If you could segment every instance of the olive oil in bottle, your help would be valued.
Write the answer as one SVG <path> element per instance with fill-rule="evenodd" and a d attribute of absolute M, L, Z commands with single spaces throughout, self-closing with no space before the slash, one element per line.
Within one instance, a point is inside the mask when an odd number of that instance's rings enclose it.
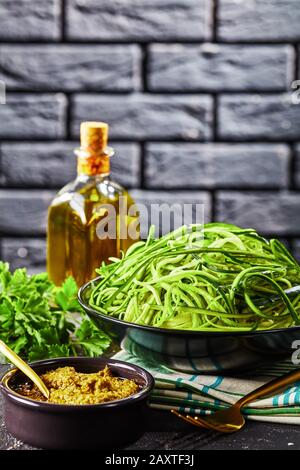
<path fill-rule="evenodd" d="M 77 178 L 67 185 L 57 194 L 49 208 L 48 217 L 47 244 L 47 268 L 50 279 L 59 286 L 67 276 L 72 275 L 79 286 L 96 276 L 95 270 L 103 261 L 107 262 L 109 257 L 118 257 L 139 237 L 138 226 L 138 215 L 136 211 L 129 210 L 133 215 L 129 216 L 128 209 L 133 207 L 133 201 L 125 189 L 110 179 L 110 159 L 114 153 L 112 147 L 107 147 L 108 131 L 108 124 L 99 122 L 83 122 L 81 126 L 81 148 L 74 150 L 77 157 Z"/>

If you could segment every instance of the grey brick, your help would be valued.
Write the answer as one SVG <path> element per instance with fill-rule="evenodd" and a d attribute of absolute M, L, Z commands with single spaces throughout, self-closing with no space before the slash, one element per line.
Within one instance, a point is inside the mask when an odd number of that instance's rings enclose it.
<path fill-rule="evenodd" d="M 33 143 L 12 143 L 2 144 L 1 148 L 2 162 L 2 184 L 7 186 L 22 187 L 26 186 L 35 187 L 61 187 L 76 177 L 76 158 L 73 152 L 74 148 L 78 146 L 78 142 Z M 117 143 L 112 145 L 117 153 L 111 158 L 112 170 L 112 178 L 128 187 L 137 186 L 139 182 L 140 166 L 140 158 L 138 145 L 131 143 Z"/>
<path fill-rule="evenodd" d="M 112 157 L 111 161 L 112 175 L 112 179 L 123 185 L 127 188 L 135 187 L 139 186 L 139 182 L 141 169 L 141 160 L 140 149 L 138 145 L 134 143 L 113 143 L 111 144 L 115 151 L 115 156 Z"/>
<path fill-rule="evenodd" d="M 1 0 L 0 5 L 0 38 L 7 40 L 58 40 L 60 37 L 60 0 Z"/>
<path fill-rule="evenodd" d="M 220 0 L 218 12 L 219 20 L 219 26 L 218 35 L 220 39 L 227 41 L 263 41 L 267 40 L 274 41 L 298 41 L 300 38 L 300 27 L 299 29 L 300 17 L 299 0 L 253 0 L 249 1 L 239 0 Z"/>
<path fill-rule="evenodd" d="M 203 221 L 201 217 L 202 213 L 201 208 L 204 208 L 204 216 L 207 223 L 211 218 L 211 199 L 209 193 L 198 191 L 183 192 L 167 191 L 158 191 L 132 190 L 130 193 L 134 200 L 140 210 L 141 230 L 141 237 L 146 238 L 150 225 L 153 224 L 157 226 L 156 235 L 168 232 L 172 227 L 172 218 L 170 222 L 168 207 L 174 215 L 174 218 L 177 222 L 174 227 L 180 226 L 184 223 L 193 223 L 197 222 L 202 223 Z M 198 210 L 196 205 L 199 205 L 200 209 Z M 189 206 L 184 206 L 185 203 Z M 189 208 L 192 210 L 190 213 Z"/>
<path fill-rule="evenodd" d="M 180 143 L 175 144 L 159 143 L 151 143 L 146 146 L 145 176 L 146 186 L 150 188 L 200 188 L 237 187 L 243 188 L 252 187 L 262 188 L 269 187 L 284 187 L 288 184 L 289 149 L 286 145 L 258 144 L 214 144 Z"/>
<path fill-rule="evenodd" d="M 75 145 L 71 142 L 51 142 L 43 143 L 35 142 L 23 143 L 7 143 L 0 146 L 1 151 L 2 171 L 2 182 L 5 186 L 22 187 L 61 187 L 74 178 L 76 174 L 76 158 L 73 152 Z"/>
<path fill-rule="evenodd" d="M 111 134 L 114 139 L 123 138 L 141 140 L 148 138 L 158 139 L 169 138 L 178 138 L 186 140 L 202 140 L 211 137 L 212 101 L 209 96 L 185 95 L 161 95 L 136 94 L 132 95 L 77 95 L 74 100 L 72 127 L 73 135 L 78 135 L 80 122 L 84 120 L 102 120 L 108 122 L 111 127 Z"/>
<path fill-rule="evenodd" d="M 70 91 L 84 90 L 101 91 L 108 90 L 131 91 L 139 88 L 140 80 L 140 63 L 141 55 L 138 46 L 132 45 L 117 46 L 95 45 L 42 45 L 27 46 L 5 45 L 0 48 L 0 80 L 5 81 L 7 88 L 17 90 Z"/>
<path fill-rule="evenodd" d="M 179 39 L 187 40 L 194 39 L 208 39 L 211 35 L 210 29 L 212 8 L 210 0 L 111 0 L 107 1 L 89 0 L 69 0 L 67 7 L 67 33 L 69 38 L 83 40 L 133 40 L 137 41 Z"/>
<path fill-rule="evenodd" d="M 198 91 L 216 91 L 277 90 L 285 90 L 291 84 L 293 73 L 293 59 L 294 55 L 292 46 L 262 46 L 211 44 L 207 43 L 199 45 L 177 45 L 157 44 L 150 46 L 149 63 L 149 85 L 152 90 L 166 90 L 179 91 L 183 90 Z"/>
<path fill-rule="evenodd" d="M 257 95 L 243 94 L 237 95 L 226 95 L 220 97 L 219 112 L 219 136 L 222 138 L 237 140 L 250 139 L 266 139 L 271 140 L 294 139 L 299 138 L 300 118 L 300 106 L 292 103 L 290 94 Z"/>
<path fill-rule="evenodd" d="M 300 143 L 298 145 L 297 143 L 295 150 L 296 150 L 296 154 L 295 171 L 295 181 L 298 188 L 300 188 Z"/>
<path fill-rule="evenodd" d="M 17 235 L 21 236 L 44 235 L 46 226 L 46 219 L 47 209 L 55 193 L 50 191 L 45 191 L 33 190 L 29 191 L 23 190 L 0 190 L 0 231 L 2 235 Z"/>
<path fill-rule="evenodd" d="M 252 227 L 263 233 L 272 234 L 275 236 L 298 235 L 300 231 L 300 214 L 299 209 L 300 197 L 298 193 L 294 192 L 259 192 L 219 191 L 217 195 L 216 213 L 218 221 L 223 221 L 235 224 L 244 227 Z"/>
<path fill-rule="evenodd" d="M 12 270 L 25 267 L 29 273 L 40 272 L 45 270 L 46 264 L 46 240 L 42 239 L 26 238 L 3 238 L 1 243 L 2 247 L 2 257 L 3 261 L 9 262 Z"/>
<path fill-rule="evenodd" d="M 0 106 L 0 138 L 19 138 L 61 138 L 65 136 L 65 121 L 66 99 L 64 95 L 60 94 L 7 94 L 7 104 Z"/>

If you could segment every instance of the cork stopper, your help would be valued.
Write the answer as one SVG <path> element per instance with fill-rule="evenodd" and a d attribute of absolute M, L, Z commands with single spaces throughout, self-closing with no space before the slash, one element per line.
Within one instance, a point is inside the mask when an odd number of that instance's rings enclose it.
<path fill-rule="evenodd" d="M 106 149 L 108 138 L 108 131 L 109 127 L 107 123 L 103 122 L 82 122 L 80 128 L 81 148 L 89 152 L 94 153 L 102 153 Z"/>
<path fill-rule="evenodd" d="M 77 171 L 79 175 L 87 175 L 91 176 L 102 175 L 108 175 L 110 172 L 110 158 L 114 153 L 113 148 L 107 147 L 108 135 L 108 131 L 109 127 L 107 123 L 101 122 L 82 122 L 80 129 L 81 147 L 75 150 L 75 154 L 77 155 Z"/>

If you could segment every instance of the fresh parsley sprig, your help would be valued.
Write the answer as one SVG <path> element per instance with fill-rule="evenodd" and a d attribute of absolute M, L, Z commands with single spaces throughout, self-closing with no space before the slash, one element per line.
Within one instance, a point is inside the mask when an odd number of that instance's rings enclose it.
<path fill-rule="evenodd" d="M 82 310 L 77 300 L 77 286 L 74 279 L 69 276 L 61 287 L 55 286 L 49 279 L 46 273 L 29 276 L 25 268 L 18 269 L 12 273 L 9 269 L 9 263 L 0 262 L 0 338 L 18 354 L 30 361 L 47 358 L 84 354 L 90 356 L 99 356 L 110 346 L 110 338 L 93 324 Z"/>

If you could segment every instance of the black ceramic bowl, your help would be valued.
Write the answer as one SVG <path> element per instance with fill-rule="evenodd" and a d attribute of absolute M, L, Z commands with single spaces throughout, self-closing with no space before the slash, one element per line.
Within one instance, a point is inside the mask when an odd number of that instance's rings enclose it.
<path fill-rule="evenodd" d="M 88 301 L 91 290 L 96 285 L 100 278 L 96 278 L 81 287 L 78 294 L 80 304 L 97 326 L 105 331 L 110 335 L 129 352 L 147 360 L 162 364 L 177 370 L 195 373 L 213 373 L 250 368 L 263 361 L 272 361 L 284 358 L 291 357 L 294 351 L 293 342 L 300 339 L 300 326 L 282 329 L 242 332 L 208 332 L 181 330 L 175 330 L 144 326 L 123 321 L 101 313 L 90 307 Z"/>
<path fill-rule="evenodd" d="M 96 405 L 61 405 L 31 400 L 15 392 L 13 388 L 28 380 L 23 373 L 15 369 L 9 371 L 3 376 L 0 385 L 4 401 L 4 417 L 7 429 L 15 437 L 35 447 L 50 449 L 76 449 L 117 448 L 134 441 L 140 437 L 144 431 L 144 413 L 146 409 L 149 395 L 154 385 L 154 381 L 151 375 L 140 367 L 117 360 L 101 358 L 70 357 L 39 361 L 32 363 L 33 369 L 39 374 L 58 367 L 73 366 L 79 372 L 91 373 L 102 370 L 107 364 L 115 376 L 132 379 L 141 387 L 139 392 L 127 398 Z"/>

